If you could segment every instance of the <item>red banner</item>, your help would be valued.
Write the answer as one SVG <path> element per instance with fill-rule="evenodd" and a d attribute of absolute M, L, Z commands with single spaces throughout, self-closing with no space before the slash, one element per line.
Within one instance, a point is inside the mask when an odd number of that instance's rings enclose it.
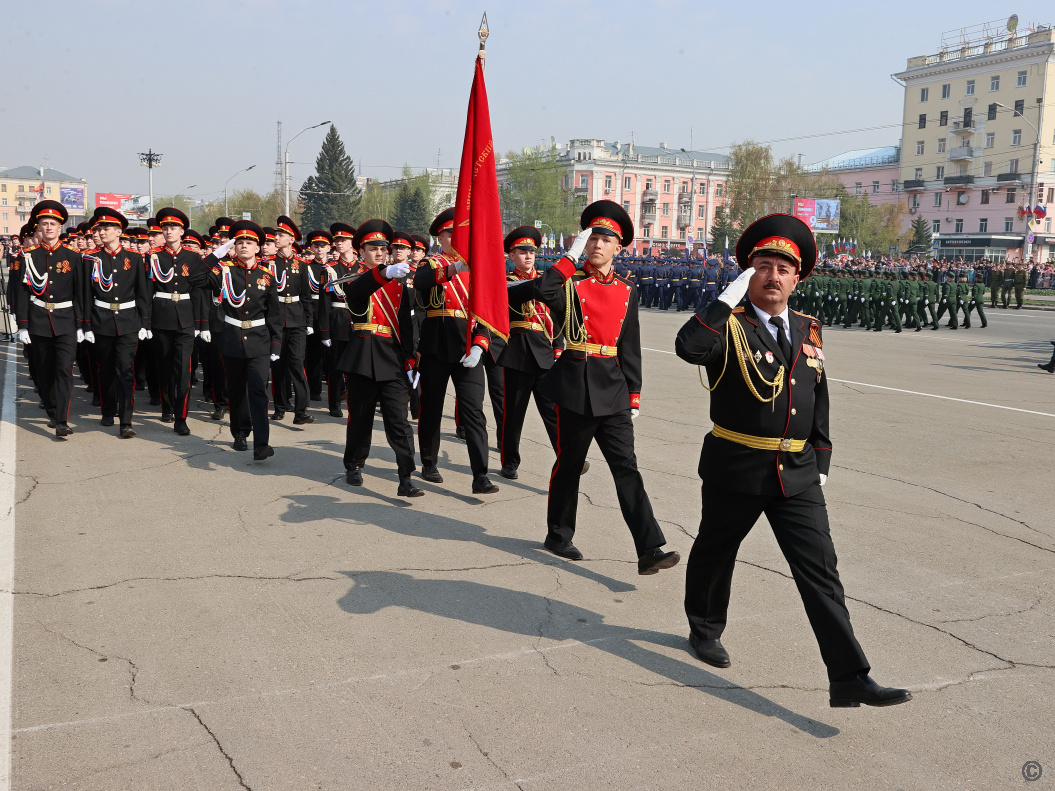
<path fill-rule="evenodd" d="M 509 315 L 502 227 L 495 159 L 482 59 L 478 56 L 469 104 L 455 207 L 452 248 L 470 267 L 469 313 L 475 320 L 506 340 L 509 334 Z M 467 354 L 470 348 L 474 321 L 470 320 L 467 341 Z"/>

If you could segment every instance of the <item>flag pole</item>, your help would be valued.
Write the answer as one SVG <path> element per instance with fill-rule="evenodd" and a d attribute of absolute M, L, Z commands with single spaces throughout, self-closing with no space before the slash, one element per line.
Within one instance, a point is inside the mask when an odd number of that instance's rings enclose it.
<path fill-rule="evenodd" d="M 489 35 L 489 30 L 486 13 L 484 11 L 478 32 L 480 43 L 478 56 L 481 60 L 482 67 L 486 65 L 486 51 L 485 47 L 486 41 Z"/>

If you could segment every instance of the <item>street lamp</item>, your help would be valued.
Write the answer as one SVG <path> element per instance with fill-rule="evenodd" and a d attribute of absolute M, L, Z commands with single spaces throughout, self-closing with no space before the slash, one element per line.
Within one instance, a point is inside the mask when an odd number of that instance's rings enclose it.
<path fill-rule="evenodd" d="M 289 145 L 301 134 L 305 132 L 319 127 L 331 123 L 331 121 L 325 121 L 320 123 L 306 128 L 295 134 L 286 144 L 283 160 L 283 181 L 284 203 L 284 214 L 289 217 L 289 160 L 288 155 Z"/>
<path fill-rule="evenodd" d="M 1037 186 L 1038 151 L 1039 147 L 1040 132 L 1037 126 L 1025 118 L 1023 107 L 1023 112 L 1019 114 L 1023 121 L 1031 126 L 1034 130 L 1036 134 L 1031 165 L 1030 192 L 1035 193 Z M 1029 242 L 1029 237 L 1032 231 L 1029 219 L 1027 221 L 1027 229 L 1026 236 L 1023 247 L 1023 259 L 1026 260 L 1032 255 L 1032 243 Z M 1013 108 L 999 102 L 994 102 L 995 105 L 1014 112 Z M 1026 205 L 1032 206 L 1036 199 L 1032 196 Z"/>
<path fill-rule="evenodd" d="M 228 214 L 228 192 L 227 188 L 230 181 L 238 175 L 253 169 L 255 164 L 235 173 L 225 182 L 224 193 L 224 213 L 226 217 Z"/>
<path fill-rule="evenodd" d="M 689 214 L 688 219 L 689 235 L 691 235 L 691 227 L 695 220 L 695 207 L 694 205 L 697 186 L 695 177 L 696 161 L 684 147 L 679 150 L 688 157 L 691 163 L 692 173 L 690 188 Z M 689 260 L 689 246 L 687 242 L 686 249 L 686 260 Z M 706 237 L 702 241 L 706 248 Z M 705 227 L 706 223 L 707 218 L 705 218 Z M 705 228 L 705 236 L 706 234 L 706 226 Z"/>
<path fill-rule="evenodd" d="M 194 188 L 198 185 L 190 185 L 182 189 L 173 196 L 173 201 L 183 193 L 192 188 Z"/>
<path fill-rule="evenodd" d="M 138 154 L 140 160 L 140 164 L 148 168 L 149 200 L 149 212 L 152 217 L 154 214 L 153 186 L 152 177 L 152 170 L 159 167 L 162 155 L 153 151 L 149 148 L 147 152 Z"/>

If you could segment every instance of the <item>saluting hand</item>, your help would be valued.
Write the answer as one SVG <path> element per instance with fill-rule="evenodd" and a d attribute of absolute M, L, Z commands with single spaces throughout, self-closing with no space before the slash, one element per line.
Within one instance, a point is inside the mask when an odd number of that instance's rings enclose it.
<path fill-rule="evenodd" d="M 738 305 L 746 294 L 748 290 L 749 281 L 756 271 L 754 267 L 750 267 L 746 269 L 731 283 L 727 287 L 717 299 L 732 308 Z"/>
<path fill-rule="evenodd" d="M 588 228 L 580 232 L 570 247 L 566 256 L 576 263 L 585 250 L 586 244 L 593 232 L 592 228 Z"/>

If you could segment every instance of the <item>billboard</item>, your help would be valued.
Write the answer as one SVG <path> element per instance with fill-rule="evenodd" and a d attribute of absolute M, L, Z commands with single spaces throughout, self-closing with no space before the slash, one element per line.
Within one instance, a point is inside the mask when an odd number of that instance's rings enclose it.
<path fill-rule="evenodd" d="M 118 210 L 130 220 L 146 220 L 149 216 L 149 197 L 142 195 L 95 193 L 95 207 L 105 207 Z"/>
<path fill-rule="evenodd" d="M 816 233 L 835 233 L 839 232 L 841 204 L 839 200 L 796 198 L 794 202 L 794 216 L 804 221 Z"/>
<path fill-rule="evenodd" d="M 78 187 L 60 187 L 60 201 L 71 214 L 83 214 L 85 210 L 85 189 Z"/>

